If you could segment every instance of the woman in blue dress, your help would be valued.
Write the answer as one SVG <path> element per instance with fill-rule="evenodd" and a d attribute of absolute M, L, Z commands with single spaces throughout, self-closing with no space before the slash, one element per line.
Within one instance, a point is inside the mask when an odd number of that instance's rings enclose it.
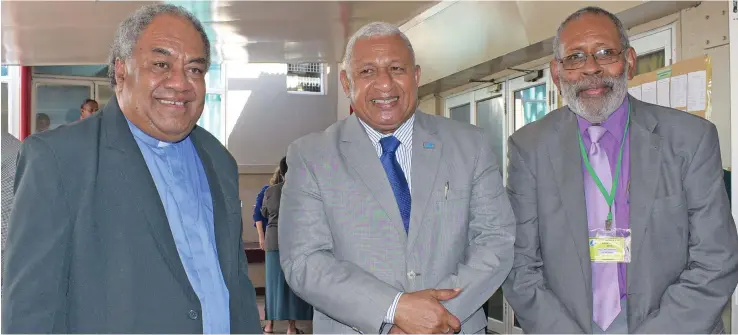
<path fill-rule="evenodd" d="M 257 195 L 252 217 L 254 222 L 254 226 L 257 230 L 259 241 L 259 246 L 261 250 L 265 250 L 264 244 L 265 242 L 265 232 L 268 222 L 268 218 L 262 215 L 261 210 L 263 202 L 264 194 L 267 188 L 276 182 L 276 178 L 279 174 L 279 170 L 277 167 L 270 181 L 270 184 L 263 187 Z M 266 299 L 265 302 L 265 309 L 264 307 L 266 324 L 263 328 L 264 333 L 268 334 L 273 332 L 273 322 L 269 318 L 267 313 L 268 309 Z"/>
<path fill-rule="evenodd" d="M 266 301 L 268 320 L 289 320 L 289 326 L 287 334 L 303 334 L 302 330 L 296 328 L 294 320 L 311 320 L 313 316 L 313 307 L 293 293 L 287 284 L 280 263 L 278 240 L 278 232 L 279 210 L 281 194 L 287 169 L 286 158 L 282 158 L 279 165 L 279 173 L 275 184 L 265 190 L 262 205 L 261 214 L 269 220 L 265 230 L 264 246 L 266 251 Z"/>

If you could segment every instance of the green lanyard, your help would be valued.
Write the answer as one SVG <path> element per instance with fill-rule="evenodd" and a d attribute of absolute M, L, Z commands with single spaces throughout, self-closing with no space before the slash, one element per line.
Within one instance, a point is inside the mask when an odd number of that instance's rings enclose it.
<path fill-rule="evenodd" d="M 605 199 L 609 208 L 608 216 L 606 222 L 606 230 L 610 230 L 612 225 L 612 220 L 613 216 L 612 211 L 612 205 L 614 201 L 620 173 L 622 160 L 622 156 L 624 151 L 624 147 L 629 126 L 630 114 L 631 110 L 629 104 L 628 114 L 621 144 L 618 156 L 611 191 L 608 193 L 604 186 L 591 165 L 580 132 L 577 131 L 581 155 L 585 166 L 587 170 Z"/>

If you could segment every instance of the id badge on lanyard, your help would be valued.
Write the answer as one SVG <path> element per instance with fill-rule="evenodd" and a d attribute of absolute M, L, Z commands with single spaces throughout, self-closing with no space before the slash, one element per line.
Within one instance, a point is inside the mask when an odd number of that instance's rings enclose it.
<path fill-rule="evenodd" d="M 629 126 L 630 114 L 630 109 L 629 107 L 628 115 L 617 161 L 615 177 L 612 184 L 612 189 L 608 193 L 590 163 L 580 134 L 578 132 L 579 138 L 579 144 L 584 164 L 607 203 L 609 210 L 604 229 L 598 228 L 589 230 L 589 251 L 591 263 L 631 263 L 631 233 L 630 229 L 623 229 L 615 227 L 614 222 L 613 208 L 621 167 L 623 151 Z M 627 187 L 629 193 L 630 182 Z"/>

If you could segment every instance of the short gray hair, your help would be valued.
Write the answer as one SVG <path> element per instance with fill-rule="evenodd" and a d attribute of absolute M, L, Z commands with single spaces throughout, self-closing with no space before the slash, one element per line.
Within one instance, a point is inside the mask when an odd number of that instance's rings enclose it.
<path fill-rule="evenodd" d="M 619 18 L 610 12 L 599 7 L 590 6 L 583 8 L 568 16 L 561 24 L 558 29 L 553 41 L 553 46 L 554 56 L 556 59 L 560 59 L 565 56 L 562 54 L 560 36 L 567 24 L 587 14 L 598 15 L 603 15 L 610 19 L 614 24 L 618 30 L 621 41 L 621 46 L 623 51 L 627 50 L 630 46 L 629 40 L 627 32 Z"/>
<path fill-rule="evenodd" d="M 350 68 L 355 43 L 359 40 L 366 39 L 373 37 L 380 37 L 397 35 L 405 42 L 411 54 L 413 63 L 415 63 L 415 55 L 413 47 L 408 38 L 397 26 L 383 22 L 373 22 L 362 27 L 356 32 L 352 36 L 347 44 L 342 64 L 343 69 L 346 71 L 349 78 L 351 77 Z"/>
<path fill-rule="evenodd" d="M 160 15 L 167 14 L 181 17 L 187 19 L 198 32 L 201 36 L 205 51 L 205 58 L 209 67 L 210 61 L 210 41 L 200 21 L 190 12 L 183 7 L 170 4 L 151 4 L 140 8 L 122 22 L 117 29 L 115 37 L 111 46 L 108 62 L 108 77 L 112 87 L 116 87 L 115 70 L 115 63 L 117 59 L 127 60 L 131 57 L 135 46 L 141 34 L 156 17 Z"/>

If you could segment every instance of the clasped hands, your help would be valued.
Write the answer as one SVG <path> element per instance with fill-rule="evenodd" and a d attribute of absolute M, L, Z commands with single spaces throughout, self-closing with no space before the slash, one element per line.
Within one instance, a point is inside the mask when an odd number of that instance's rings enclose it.
<path fill-rule="evenodd" d="M 459 295 L 461 291 L 460 289 L 428 289 L 415 292 L 402 294 L 397 305 L 394 318 L 394 324 L 388 333 L 393 334 L 448 334 L 460 331 L 461 325 L 460 320 L 446 309 L 440 302 L 452 299 Z"/>

